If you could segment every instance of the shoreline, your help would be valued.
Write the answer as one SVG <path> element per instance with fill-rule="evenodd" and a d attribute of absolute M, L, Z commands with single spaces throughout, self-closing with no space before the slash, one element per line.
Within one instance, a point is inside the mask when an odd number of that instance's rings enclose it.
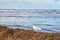
<path fill-rule="evenodd" d="M 42 32 L 36 32 L 32 30 L 26 30 L 17 28 L 13 29 L 15 28 L 9 28 L 6 26 L 1 26 L 0 24 L 0 40 L 60 40 L 60 34 L 56 33 L 52 33 Z"/>

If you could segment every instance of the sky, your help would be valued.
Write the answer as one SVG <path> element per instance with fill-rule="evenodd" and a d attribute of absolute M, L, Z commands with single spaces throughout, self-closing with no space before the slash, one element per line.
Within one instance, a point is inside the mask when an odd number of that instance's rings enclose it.
<path fill-rule="evenodd" d="M 0 9 L 60 9 L 60 0 L 0 0 Z"/>

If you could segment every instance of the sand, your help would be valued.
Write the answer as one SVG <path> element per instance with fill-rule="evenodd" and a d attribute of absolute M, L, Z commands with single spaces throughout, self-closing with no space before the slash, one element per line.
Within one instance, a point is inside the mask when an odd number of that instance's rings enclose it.
<path fill-rule="evenodd" d="M 60 34 L 54 33 L 48 33 L 40 32 L 36 32 L 32 30 L 28 30 L 20 29 L 16 28 L 16 29 L 5 27 L 7 26 L 1 26 L 0 24 L 0 40 L 60 40 Z"/>

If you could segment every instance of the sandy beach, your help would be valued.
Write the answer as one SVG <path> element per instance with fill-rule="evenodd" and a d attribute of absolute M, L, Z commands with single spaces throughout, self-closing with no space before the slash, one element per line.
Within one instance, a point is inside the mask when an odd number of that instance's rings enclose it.
<path fill-rule="evenodd" d="M 40 32 L 36 32 L 32 30 L 28 30 L 20 29 L 16 28 L 16 29 L 5 27 L 7 26 L 1 26 L 0 24 L 0 40 L 60 40 L 60 34 L 54 33 L 48 33 Z"/>

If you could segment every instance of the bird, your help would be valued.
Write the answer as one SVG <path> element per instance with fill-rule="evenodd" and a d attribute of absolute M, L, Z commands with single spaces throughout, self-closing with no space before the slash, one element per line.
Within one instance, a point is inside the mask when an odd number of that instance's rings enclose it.
<path fill-rule="evenodd" d="M 34 25 L 32 26 L 34 31 L 38 31 L 44 29 L 42 28 Z"/>

